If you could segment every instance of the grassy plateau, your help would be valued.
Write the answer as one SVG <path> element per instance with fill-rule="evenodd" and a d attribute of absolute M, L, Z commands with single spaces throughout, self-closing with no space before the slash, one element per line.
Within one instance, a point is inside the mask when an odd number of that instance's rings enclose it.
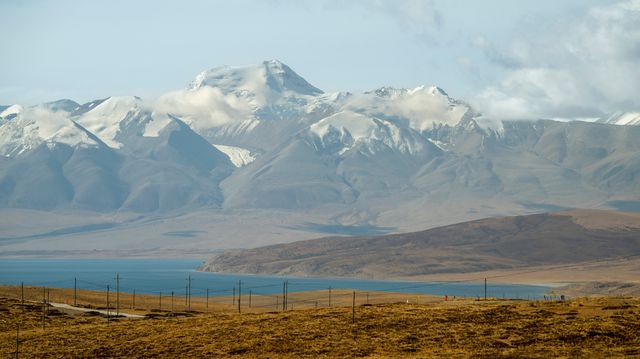
<path fill-rule="evenodd" d="M 17 329 L 19 324 L 19 358 L 103 357 L 108 358 L 278 357 L 536 357 L 640 357 L 640 300 L 635 298 L 581 298 L 564 301 L 525 301 L 457 299 L 446 301 L 442 298 L 401 295 L 395 298 L 387 292 L 384 304 L 372 299 L 381 298 L 372 293 L 369 305 L 362 293 L 358 293 L 354 322 L 350 291 L 335 292 L 335 298 L 342 298 L 330 307 L 307 305 L 285 311 L 266 308 L 243 308 L 240 315 L 230 303 L 211 307 L 205 313 L 199 305 L 191 311 L 150 309 L 154 296 L 138 296 L 139 309 L 122 308 L 122 312 L 146 314 L 144 319 L 107 318 L 97 312 L 83 313 L 46 306 L 34 298 L 23 303 L 15 295 L 19 287 L 0 287 L 0 357 L 15 357 Z M 83 291 L 77 306 L 98 308 L 97 302 L 105 293 Z M 290 303 L 316 297 L 318 293 L 303 293 L 289 299 Z M 59 292 L 69 294 L 68 289 Z"/>

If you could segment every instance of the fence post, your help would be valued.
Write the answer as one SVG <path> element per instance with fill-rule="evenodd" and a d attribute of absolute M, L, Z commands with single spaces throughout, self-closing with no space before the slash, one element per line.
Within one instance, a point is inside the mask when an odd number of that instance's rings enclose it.
<path fill-rule="evenodd" d="M 209 294 L 209 288 L 206 288 L 206 311 L 208 311 Z"/>
<path fill-rule="evenodd" d="M 74 306 L 77 306 L 77 279 L 78 278 L 74 277 Z"/>
<path fill-rule="evenodd" d="M 232 306 L 235 306 L 235 296 L 236 290 L 235 285 L 232 290 L 233 294 L 232 295 Z"/>
<path fill-rule="evenodd" d="M 18 359 L 19 357 L 19 324 L 18 322 L 16 329 L 17 329 L 16 334 L 16 353 L 15 358 Z"/>
<path fill-rule="evenodd" d="M 162 312 L 162 293 L 160 290 L 159 295 L 159 312 Z"/>
<path fill-rule="evenodd" d="M 21 282 L 21 303 L 24 307 L 24 284 L 25 283 Z"/>
<path fill-rule="evenodd" d="M 134 287 L 133 292 L 133 296 L 132 309 L 135 309 L 136 305 L 135 307 L 136 291 Z"/>
<path fill-rule="evenodd" d="M 171 312 L 173 316 L 174 313 L 174 291 L 172 291 L 171 294 Z"/>
<path fill-rule="evenodd" d="M 331 307 L 331 298 L 332 290 L 331 286 L 329 286 L 328 291 L 329 291 L 329 295 L 328 306 Z"/>
<path fill-rule="evenodd" d="M 251 308 L 252 304 L 252 292 L 253 291 L 249 290 L 249 308 Z"/>

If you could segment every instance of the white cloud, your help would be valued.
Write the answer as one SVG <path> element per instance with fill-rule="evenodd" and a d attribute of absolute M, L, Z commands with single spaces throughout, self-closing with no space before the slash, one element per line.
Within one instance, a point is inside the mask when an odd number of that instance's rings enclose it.
<path fill-rule="evenodd" d="M 485 89 L 471 102 L 489 117 L 509 119 L 597 117 L 615 111 L 627 111 L 640 108 L 640 69 L 640 0 L 625 0 L 606 6 L 595 7 L 576 19 L 552 26 L 542 31 L 530 31 L 525 38 L 515 39 L 508 50 L 501 50 L 481 37 L 475 42 L 494 63 L 502 65 L 506 70 L 506 74 L 499 83 Z"/>
<path fill-rule="evenodd" d="M 253 107 L 245 98 L 236 96 L 233 94 L 224 95 L 218 88 L 207 86 L 191 90 L 181 90 L 168 93 L 160 97 L 156 102 L 155 107 L 155 111 L 159 113 L 169 113 L 177 116 L 198 129 L 203 128 L 219 127 L 222 126 L 251 118 Z"/>

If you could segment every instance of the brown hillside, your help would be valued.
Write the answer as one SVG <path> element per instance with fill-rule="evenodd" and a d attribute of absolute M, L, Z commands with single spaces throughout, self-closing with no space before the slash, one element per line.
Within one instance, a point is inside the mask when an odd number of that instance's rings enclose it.
<path fill-rule="evenodd" d="M 439 273 L 462 273 L 581 262 L 611 258 L 634 256 L 640 254 L 640 214 L 634 214 L 606 211 L 578 210 L 573 211 L 510 217 L 491 218 L 445 226 L 419 232 L 368 237 L 330 237 L 224 253 L 209 260 L 202 269 L 211 271 L 270 274 L 375 277 L 407 277 Z"/>

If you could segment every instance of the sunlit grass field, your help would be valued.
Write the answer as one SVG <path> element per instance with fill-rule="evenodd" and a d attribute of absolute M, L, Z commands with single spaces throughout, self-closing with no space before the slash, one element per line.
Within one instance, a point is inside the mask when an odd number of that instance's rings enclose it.
<path fill-rule="evenodd" d="M 289 311 L 275 310 L 237 313 L 231 304 L 222 304 L 209 312 L 201 312 L 199 307 L 188 313 L 181 308 L 173 313 L 139 309 L 135 312 L 150 314 L 148 318 L 107 320 L 103 315 L 64 313 L 52 308 L 43 316 L 43 304 L 29 301 L 22 305 L 20 299 L 0 298 L 0 357 L 14 357 L 16 346 L 16 326 L 20 324 L 19 349 L 21 358 L 43 357 L 52 358 L 75 357 L 179 358 L 198 357 L 446 357 L 625 357 L 640 355 L 640 300 L 633 298 L 596 298 L 561 301 L 515 301 L 458 299 L 446 302 L 440 297 L 420 302 L 392 299 L 384 304 L 358 302 L 355 308 L 355 324 L 352 302 L 345 290 L 344 300 L 331 307 L 300 306 Z M 15 293 L 15 287 L 3 287 L 0 295 L 7 297 L 7 291 Z M 140 296 L 140 305 L 153 299 Z M 82 302 L 92 300 L 88 292 Z M 306 293 L 310 297 L 316 297 L 318 293 Z M 101 298 L 102 293 L 95 292 L 96 298 Z"/>

